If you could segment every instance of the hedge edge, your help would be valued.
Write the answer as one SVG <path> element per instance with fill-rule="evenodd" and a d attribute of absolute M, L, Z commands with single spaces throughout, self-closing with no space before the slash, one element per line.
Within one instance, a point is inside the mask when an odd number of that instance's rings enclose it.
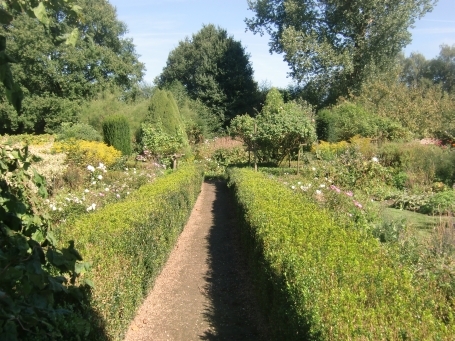
<path fill-rule="evenodd" d="M 124 201 L 107 206 L 99 211 L 86 216 L 58 233 L 66 240 L 74 240 L 76 249 L 83 255 L 84 260 L 92 262 L 92 268 L 82 276 L 95 284 L 86 307 L 91 324 L 90 340 L 122 340 L 125 333 L 138 308 L 153 285 L 189 216 L 200 191 L 203 177 L 201 169 L 193 165 L 186 165 L 169 175 L 159 178 L 154 182 L 143 186 Z"/>
<path fill-rule="evenodd" d="M 455 334 L 454 305 L 445 298 L 434 282 L 417 278 L 410 269 L 403 267 L 396 256 L 386 250 L 373 238 L 358 231 L 348 230 L 338 227 L 328 214 L 277 182 L 267 175 L 244 169 L 231 169 L 229 173 L 229 183 L 235 195 L 241 226 L 242 241 L 248 254 L 251 271 L 254 277 L 259 302 L 270 323 L 275 339 L 286 340 L 451 340 Z"/>

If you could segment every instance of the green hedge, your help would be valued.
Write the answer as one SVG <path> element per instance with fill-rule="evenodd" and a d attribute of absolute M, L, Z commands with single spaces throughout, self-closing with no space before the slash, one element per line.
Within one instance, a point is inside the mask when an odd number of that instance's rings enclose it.
<path fill-rule="evenodd" d="M 251 269 L 255 279 L 259 301 L 269 320 L 275 339 L 284 340 L 452 340 L 455 333 L 454 309 L 453 302 L 448 302 L 432 279 L 424 281 L 410 270 L 400 264 L 396 253 L 382 247 L 375 239 L 358 231 L 340 228 L 324 211 L 275 181 L 268 175 L 247 170 L 234 169 L 229 172 L 230 184 L 234 191 L 242 223 L 242 239 L 248 252 Z"/>
<path fill-rule="evenodd" d="M 66 240 L 76 240 L 75 246 L 83 256 L 85 261 L 92 261 L 92 268 L 83 276 L 93 281 L 94 285 L 88 307 L 91 317 L 92 329 L 88 339 L 93 340 L 123 340 L 123 336 L 137 309 L 152 286 L 177 238 L 185 224 L 201 188 L 202 178 L 201 170 L 192 165 L 185 165 L 175 172 L 158 179 L 153 183 L 145 185 L 128 197 L 125 201 L 110 205 L 75 222 L 59 233 Z"/>

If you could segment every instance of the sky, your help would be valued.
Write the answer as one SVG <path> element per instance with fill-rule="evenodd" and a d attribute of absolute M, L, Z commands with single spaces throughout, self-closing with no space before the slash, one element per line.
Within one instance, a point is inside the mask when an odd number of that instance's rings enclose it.
<path fill-rule="evenodd" d="M 283 88 L 292 83 L 292 79 L 287 76 L 289 69 L 281 55 L 269 54 L 268 37 L 254 34 L 247 30 L 243 19 L 253 17 L 253 12 L 248 9 L 247 0 L 108 0 L 117 10 L 117 18 L 128 26 L 128 32 L 125 37 L 132 38 L 141 62 L 145 64 L 146 70 L 144 81 L 150 84 L 162 71 L 166 64 L 167 58 L 170 52 L 177 47 L 179 42 L 199 31 L 204 24 L 213 24 L 226 30 L 235 40 L 240 41 L 250 55 L 250 60 L 253 67 L 255 80 L 259 83 Z M 420 52 L 428 59 L 435 58 L 439 53 L 441 44 L 455 45 L 455 0 L 439 0 L 435 8 L 423 18 L 415 23 L 415 27 L 411 29 L 413 42 L 404 49 L 406 57 L 412 52 Z"/>

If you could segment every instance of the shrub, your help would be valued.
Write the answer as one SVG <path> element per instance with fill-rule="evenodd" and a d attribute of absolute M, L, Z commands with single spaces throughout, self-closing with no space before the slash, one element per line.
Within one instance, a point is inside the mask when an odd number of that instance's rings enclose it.
<path fill-rule="evenodd" d="M 56 139 L 57 141 L 61 140 L 65 140 L 73 138 L 73 139 L 91 141 L 102 141 L 102 137 L 100 133 L 90 125 L 82 123 L 73 124 L 69 123 L 63 123 L 60 129 Z"/>
<path fill-rule="evenodd" d="M 442 182 L 451 187 L 455 179 L 455 150 L 453 149 L 440 147 L 435 145 L 423 145 L 418 142 L 406 143 L 395 143 L 385 143 L 379 150 L 379 156 L 383 164 L 388 167 L 394 167 L 399 171 L 404 171 L 407 175 L 407 187 L 422 186 L 430 186 L 433 182 L 438 181 Z"/>
<path fill-rule="evenodd" d="M 184 130 L 183 122 L 177 105 L 173 96 L 169 91 L 157 89 L 154 93 L 150 101 L 148 109 L 148 114 L 146 118 L 146 122 L 153 125 L 161 123 L 164 131 L 165 132 L 170 135 L 174 135 L 180 133 Z"/>
<path fill-rule="evenodd" d="M 447 297 L 435 281 L 430 278 L 417 278 L 411 269 L 403 265 L 393 251 L 385 248 L 372 236 L 361 231 L 340 228 L 329 215 L 310 202 L 263 174 L 244 169 L 235 169 L 230 172 L 230 183 L 234 191 L 242 224 L 241 229 L 242 239 L 248 254 L 261 306 L 266 313 L 275 339 L 288 340 L 381 340 L 426 339 L 451 340 L 455 332 L 454 310 L 451 297 Z"/>
<path fill-rule="evenodd" d="M 115 163 L 121 156 L 121 152 L 112 147 L 100 142 L 92 141 L 87 141 L 70 139 L 65 141 L 54 143 L 53 150 L 58 153 L 63 152 L 67 153 L 67 162 L 79 165 L 86 165 L 102 163 L 109 166 Z"/>
<path fill-rule="evenodd" d="M 443 191 L 435 194 L 429 198 L 427 202 L 422 206 L 420 210 L 422 213 L 434 215 L 444 215 L 451 214 L 455 213 L 455 191 L 451 190 L 446 190 L 448 191 Z"/>
<path fill-rule="evenodd" d="M 321 141 L 317 144 L 313 145 L 311 151 L 315 154 L 318 159 L 327 160 L 333 160 L 337 158 L 341 154 L 347 151 L 349 144 L 345 141 L 341 141 L 336 143 L 332 143 L 323 141 Z"/>
<path fill-rule="evenodd" d="M 125 116 L 119 115 L 114 115 L 107 118 L 103 121 L 103 134 L 105 143 L 109 146 L 112 146 L 116 149 L 122 152 L 123 155 L 131 155 L 131 144 L 130 129 L 128 121 Z"/>
<path fill-rule="evenodd" d="M 185 144 L 183 134 L 178 132 L 172 135 L 165 132 L 161 123 L 159 122 L 153 125 L 149 123 L 143 123 L 141 129 L 141 144 L 142 150 L 147 150 L 159 159 L 164 158 L 175 153 L 182 151 Z"/>
<path fill-rule="evenodd" d="M 45 179 L 34 170 L 32 176 L 27 171 L 34 159 L 28 152 L 27 147 L 19 150 L 0 146 L 0 302 L 0 339 L 13 341 L 18 340 L 33 340 L 82 339 L 86 337 L 88 323 L 81 311 L 82 306 L 79 302 L 84 295 L 79 287 L 78 276 L 88 267 L 88 263 L 82 263 L 82 257 L 74 247 L 74 241 L 67 247 L 58 248 L 47 217 L 41 213 L 43 208 L 40 204 L 47 195 Z"/>
<path fill-rule="evenodd" d="M 59 232 L 59 236 L 76 239 L 76 246 L 86 258 L 92 262 L 92 271 L 85 273 L 84 278 L 92 279 L 94 286 L 90 303 L 93 310 L 91 321 L 91 333 L 87 339 L 94 340 L 102 339 L 104 334 L 108 340 L 122 340 L 128 326 L 166 260 L 178 236 L 185 224 L 200 190 L 202 180 L 201 171 L 191 165 L 187 165 L 174 172 L 140 188 L 123 201 L 107 206 L 76 221 L 70 226 L 65 226 Z"/>
<path fill-rule="evenodd" d="M 344 102 L 330 109 L 325 109 L 318 112 L 316 120 L 316 131 L 319 139 L 330 142 L 347 141 L 352 137 L 356 135 L 359 135 L 363 137 L 374 137 L 378 136 L 378 126 L 374 117 L 368 112 L 360 106 L 349 102 Z"/>

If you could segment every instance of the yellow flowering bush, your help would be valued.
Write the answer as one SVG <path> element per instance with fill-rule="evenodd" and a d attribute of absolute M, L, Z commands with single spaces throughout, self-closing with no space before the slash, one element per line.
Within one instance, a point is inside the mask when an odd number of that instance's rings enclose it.
<path fill-rule="evenodd" d="M 376 153 L 376 146 L 372 143 L 372 139 L 367 137 L 363 137 L 359 135 L 354 135 L 350 140 L 351 145 L 357 149 L 362 155 L 368 159 L 372 158 Z"/>
<path fill-rule="evenodd" d="M 67 161 L 85 165 L 102 163 L 108 167 L 114 164 L 121 156 L 121 152 L 112 147 L 101 142 L 70 139 L 63 141 L 54 143 L 53 151 L 57 153 L 63 152 L 67 154 Z"/>
<path fill-rule="evenodd" d="M 328 160 L 334 159 L 337 156 L 344 152 L 348 149 L 350 145 L 347 141 L 341 141 L 336 143 L 332 143 L 323 141 L 320 141 L 319 144 L 316 144 L 312 146 L 312 151 L 316 156 L 318 158 Z"/>

